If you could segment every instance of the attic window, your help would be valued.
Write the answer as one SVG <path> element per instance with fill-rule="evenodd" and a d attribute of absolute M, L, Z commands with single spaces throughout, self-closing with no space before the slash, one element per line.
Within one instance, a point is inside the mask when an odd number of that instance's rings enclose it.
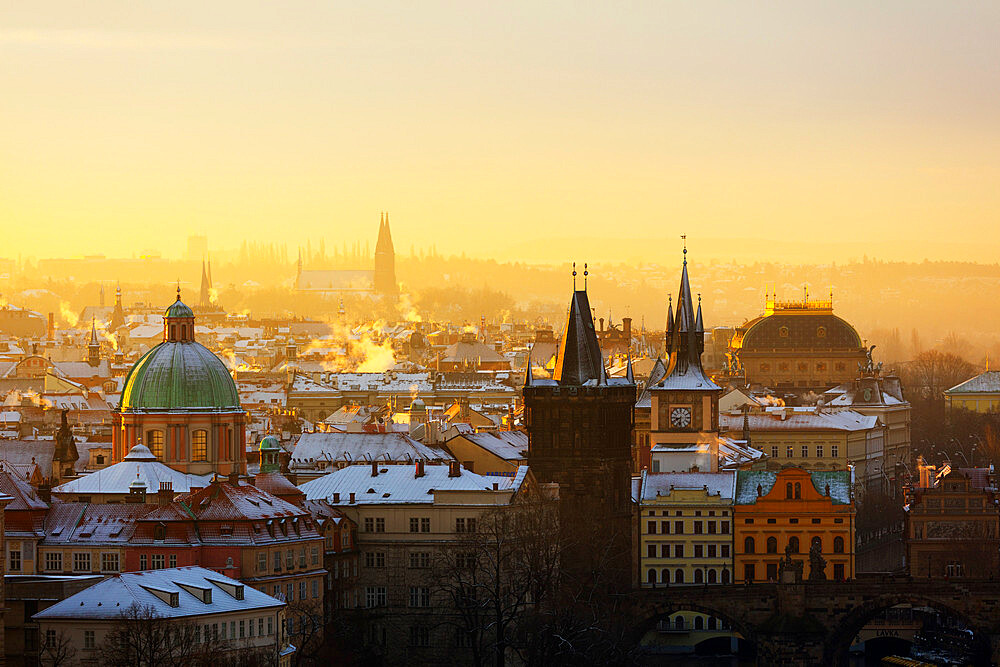
<path fill-rule="evenodd" d="M 367 491 L 367 493 L 375 493 L 375 490 L 373 488 L 369 488 Z"/>
<path fill-rule="evenodd" d="M 230 525 L 221 525 L 220 530 L 221 534 L 224 535 L 231 536 L 233 533 L 233 527 Z"/>
<path fill-rule="evenodd" d="M 258 522 L 253 524 L 253 529 L 255 533 L 260 533 L 261 531 L 261 526 Z"/>
<path fill-rule="evenodd" d="M 92 533 L 90 529 L 85 530 L 79 533 L 79 537 L 84 538 L 91 537 Z"/>
<path fill-rule="evenodd" d="M 390 493 L 386 492 L 387 493 L 384 493 L 382 497 L 385 498 L 386 498 L 390 497 Z"/>

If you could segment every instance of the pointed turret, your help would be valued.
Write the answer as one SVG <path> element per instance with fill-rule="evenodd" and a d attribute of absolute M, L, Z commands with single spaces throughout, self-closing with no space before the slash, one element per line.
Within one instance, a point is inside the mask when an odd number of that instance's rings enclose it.
<path fill-rule="evenodd" d="M 634 374 L 632 360 L 630 351 L 627 356 L 626 379 L 629 384 L 635 384 Z"/>
<path fill-rule="evenodd" d="M 582 385 L 587 382 L 600 380 L 603 360 L 593 321 L 589 300 L 586 291 L 578 290 L 573 294 L 565 327 L 558 352 L 555 370 L 553 378 L 562 385 Z"/>
<path fill-rule="evenodd" d="M 398 287 L 395 275 L 394 249 L 389 225 L 388 212 L 380 216 L 380 224 L 374 259 L 374 288 L 377 293 L 392 296 L 398 294 Z"/>
<path fill-rule="evenodd" d="M 696 309 L 690 287 L 687 262 L 687 250 L 685 246 L 677 307 L 670 327 L 669 348 L 670 355 L 667 361 L 667 378 L 687 378 L 693 381 L 695 386 L 704 386 L 704 388 L 718 388 L 706 375 L 701 365 L 701 356 L 704 346 L 704 330 L 700 299 Z"/>
<path fill-rule="evenodd" d="M 210 292 L 211 288 L 210 280 L 207 271 L 206 263 L 203 259 L 200 293 L 200 300 L 199 305 L 202 307 L 209 307 L 211 300 Z"/>
<path fill-rule="evenodd" d="M 117 329 L 125 324 L 125 317 L 122 302 L 122 291 L 119 283 L 116 287 L 115 299 L 115 303 L 109 325 L 109 331 L 117 331 Z"/>
<path fill-rule="evenodd" d="M 532 364 L 532 360 L 533 344 L 528 350 L 526 364 L 524 386 L 528 387 L 532 386 L 533 375 Z"/>
<path fill-rule="evenodd" d="M 100 343 L 97 337 L 96 330 L 96 322 L 92 317 L 92 329 L 89 343 L 88 344 L 88 364 L 93 367 L 96 367 L 100 365 Z"/>

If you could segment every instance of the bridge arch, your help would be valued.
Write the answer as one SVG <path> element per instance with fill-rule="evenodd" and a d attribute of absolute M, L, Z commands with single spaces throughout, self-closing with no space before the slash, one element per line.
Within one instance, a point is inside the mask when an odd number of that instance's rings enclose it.
<path fill-rule="evenodd" d="M 756 630 L 752 624 L 729 613 L 714 605 L 682 599 L 678 601 L 663 600 L 663 602 L 647 603 L 634 611 L 634 617 L 636 621 L 631 630 L 629 640 L 632 645 L 638 645 L 646 634 L 656 628 L 657 624 L 675 614 L 682 612 L 690 612 L 707 615 L 724 621 L 732 631 L 739 633 L 747 642 L 756 643 Z"/>
<path fill-rule="evenodd" d="M 990 654 L 990 638 L 989 631 L 975 622 L 969 614 L 955 605 L 930 596 L 905 592 L 895 592 L 880 595 L 851 608 L 832 623 L 824 645 L 824 665 L 847 665 L 849 649 L 853 639 L 864 626 L 882 612 L 898 605 L 909 604 L 918 607 L 926 607 L 961 620 L 974 634 L 974 644 L 977 658 L 985 658 L 988 665 Z"/>

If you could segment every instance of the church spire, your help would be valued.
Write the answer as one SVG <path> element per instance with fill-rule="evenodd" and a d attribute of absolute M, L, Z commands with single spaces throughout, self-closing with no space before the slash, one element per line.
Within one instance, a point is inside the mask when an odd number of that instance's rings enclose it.
<path fill-rule="evenodd" d="M 200 291 L 200 301 L 199 305 L 206 308 L 210 303 L 211 299 L 210 295 L 211 285 L 207 270 L 206 262 L 203 259 L 202 266 L 202 271 Z"/>
<path fill-rule="evenodd" d="M 89 342 L 87 347 L 88 357 L 87 361 L 90 366 L 95 367 L 100 366 L 100 344 L 97 337 L 96 330 L 96 322 L 92 317 L 92 328 Z"/>
<path fill-rule="evenodd" d="M 565 327 L 562 336 L 553 378 L 562 385 L 580 386 L 591 380 L 600 381 L 603 365 L 603 358 L 597 338 L 587 292 L 582 290 L 574 290 Z"/>

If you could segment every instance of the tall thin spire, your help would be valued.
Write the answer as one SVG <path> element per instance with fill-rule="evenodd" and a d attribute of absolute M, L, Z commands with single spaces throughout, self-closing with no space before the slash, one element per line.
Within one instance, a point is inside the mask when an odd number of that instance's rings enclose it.
<path fill-rule="evenodd" d="M 532 386 L 533 375 L 532 364 L 532 360 L 533 344 L 528 350 L 526 362 L 525 377 L 524 386 L 527 387 Z"/>
<path fill-rule="evenodd" d="M 630 384 L 635 384 L 635 381 L 632 360 L 630 350 L 627 354 L 626 381 Z"/>
<path fill-rule="evenodd" d="M 92 318 L 92 328 L 90 340 L 90 345 L 95 345 L 99 344 L 97 339 L 96 328 L 96 322 L 94 318 Z"/>

